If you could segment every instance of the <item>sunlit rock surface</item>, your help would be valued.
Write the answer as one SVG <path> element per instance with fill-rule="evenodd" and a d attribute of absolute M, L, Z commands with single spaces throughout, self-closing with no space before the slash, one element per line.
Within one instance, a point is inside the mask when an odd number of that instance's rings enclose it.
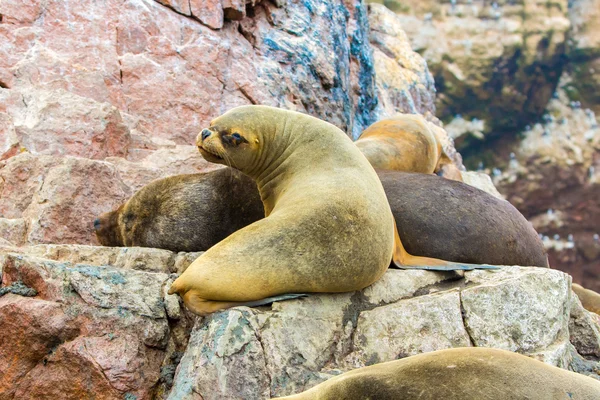
<path fill-rule="evenodd" d="M 197 133 L 217 116 L 237 105 L 264 104 L 305 112 L 331 122 L 354 138 L 373 121 L 400 112 L 423 113 L 433 119 L 435 90 L 425 61 L 413 51 L 393 12 L 368 14 L 367 5 L 357 1 L 190 1 L 112 0 L 105 2 L 48 2 L 37 0 L 26 2 L 8 0 L 0 2 L 0 239 L 14 245 L 45 243 L 97 244 L 91 223 L 98 214 L 111 210 L 151 180 L 175 174 L 204 172 L 220 167 L 202 160 L 194 144 Z M 385 19 L 385 30 L 369 31 L 369 20 Z M 450 153 L 456 154 L 450 139 L 447 144 Z"/>

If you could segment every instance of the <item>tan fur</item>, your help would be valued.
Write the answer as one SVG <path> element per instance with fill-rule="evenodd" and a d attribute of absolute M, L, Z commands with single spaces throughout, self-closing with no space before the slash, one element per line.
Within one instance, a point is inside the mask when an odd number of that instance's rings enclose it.
<path fill-rule="evenodd" d="M 407 172 L 417 172 L 429 174 L 440 172 L 447 178 L 455 180 L 462 181 L 461 173 L 445 152 L 443 148 L 439 130 L 420 115 L 408 114 L 398 114 L 397 116 L 379 121 L 373 124 L 366 129 L 355 143 L 375 169 L 393 170 Z"/>
<path fill-rule="evenodd" d="M 357 369 L 333 378 L 302 393 L 282 398 L 289 400 L 363 400 L 367 399 L 388 400 L 439 400 L 469 400 L 473 399 L 500 400 L 535 399 L 593 400 L 600 399 L 600 382 L 586 376 L 558 368 L 519 354 L 503 350 L 484 348 L 457 348 L 422 354 L 394 361 Z"/>
<path fill-rule="evenodd" d="M 572 285 L 572 289 L 576 294 L 579 298 L 584 308 L 589 311 L 600 315 L 600 294 L 594 291 L 585 288 L 578 284 L 574 283 Z"/>
<path fill-rule="evenodd" d="M 197 314 L 206 314 L 222 308 L 287 293 L 340 292 L 359 290 L 375 282 L 389 266 L 394 244 L 394 222 L 383 188 L 373 168 L 348 137 L 333 125 L 303 114 L 262 106 L 244 106 L 232 110 L 211 122 L 210 135 L 204 139 L 199 135 L 198 144 L 202 155 L 210 161 L 231 165 L 256 180 L 267 217 L 234 233 L 205 252 L 173 283 L 169 293 L 179 293 L 188 307 Z"/>

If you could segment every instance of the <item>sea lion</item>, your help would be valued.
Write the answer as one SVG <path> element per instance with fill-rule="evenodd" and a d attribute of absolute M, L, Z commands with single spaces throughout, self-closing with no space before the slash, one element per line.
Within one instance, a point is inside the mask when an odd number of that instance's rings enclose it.
<path fill-rule="evenodd" d="M 596 314 L 600 314 L 600 294 L 594 291 L 585 288 L 578 284 L 574 283 L 572 285 L 572 289 L 581 301 L 583 307 L 587 310 Z"/>
<path fill-rule="evenodd" d="M 211 122 L 210 128 L 202 130 L 196 141 L 200 152 L 207 161 L 229 165 L 248 175 L 257 182 L 266 217 L 234 233 L 205 252 L 172 284 L 169 294 L 178 293 L 189 309 L 201 316 L 219 310 L 288 293 L 307 292 L 346 292 L 359 290 L 375 282 L 387 269 L 392 259 L 403 266 L 426 265 L 454 269 L 464 267 L 440 260 L 418 257 L 406 253 L 395 231 L 395 223 L 383 188 L 372 166 L 347 136 L 335 126 L 305 114 L 264 106 L 242 106 L 229 111 Z"/>
<path fill-rule="evenodd" d="M 264 217 L 264 211 L 256 185 L 253 180 L 240 172 L 230 168 L 225 168 L 207 173 L 179 175 L 156 180 L 143 187 L 126 202 L 113 211 L 102 214 L 94 222 L 95 232 L 100 243 L 105 246 L 136 246 L 161 248 L 177 252 L 181 251 L 190 252 L 206 250 L 236 231 Z"/>
<path fill-rule="evenodd" d="M 381 120 L 371 125 L 361 133 L 355 144 L 366 157 L 375 169 L 392 170 L 407 172 L 417 172 L 429 174 L 442 171 L 445 176 L 451 179 L 462 181 L 461 173 L 443 149 L 442 140 L 440 136 L 440 129 L 429 122 L 422 115 L 408 114 L 399 114 L 393 117 Z"/>
<path fill-rule="evenodd" d="M 356 369 L 332 378 L 304 392 L 295 395 L 279 398 L 289 400 L 356 400 L 373 399 L 384 400 L 443 399 L 447 400 L 480 399 L 498 400 L 513 399 L 545 399 L 590 400 L 600 399 L 600 382 L 589 377 L 552 366 L 520 354 L 498 349 L 470 347 L 449 349 L 416 355 L 398 360 Z"/>
<path fill-rule="evenodd" d="M 471 186 L 432 175 L 406 173 L 395 171 L 377 171 L 388 200 L 405 248 L 411 254 L 463 263 L 548 267 L 546 251 L 536 232 L 522 214 L 507 201 L 499 199 Z M 229 168 L 202 174 L 182 175 L 165 178 L 149 184 L 116 210 L 102 215 L 97 222 L 97 236 L 102 244 L 116 246 L 130 245 L 162 248 L 174 251 L 204 251 L 232 233 L 264 217 L 264 212 L 256 184 L 252 179 Z M 178 210 L 174 216 L 171 210 Z"/>
<path fill-rule="evenodd" d="M 428 257 L 441 258 L 460 263 L 549 267 L 546 251 L 538 234 L 528 220 L 509 202 L 495 197 L 481 190 L 461 182 L 446 179 L 433 175 L 405 173 L 396 171 L 378 171 L 378 175 L 381 180 L 395 218 L 400 237 L 407 253 Z"/>

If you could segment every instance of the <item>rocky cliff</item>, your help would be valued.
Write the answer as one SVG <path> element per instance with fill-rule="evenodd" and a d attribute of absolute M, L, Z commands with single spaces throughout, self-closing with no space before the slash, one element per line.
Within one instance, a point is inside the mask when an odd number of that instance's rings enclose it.
<path fill-rule="evenodd" d="M 198 254 L 175 254 L 165 250 L 64 245 L 39 245 L 26 248 L 5 249 L 1 262 L 3 276 L 0 303 L 0 319 L 4 328 L 0 350 L 0 399 L 62 398 L 67 399 L 264 399 L 302 391 L 330 377 L 358 367 L 438 349 L 471 346 L 494 347 L 516 351 L 558 366 L 599 378 L 597 364 L 600 353 L 600 318 L 584 310 L 570 289 L 571 277 L 559 271 L 539 268 L 506 267 L 498 271 L 477 271 L 462 273 L 389 270 L 380 281 L 360 292 L 333 295 L 323 294 L 257 308 L 238 307 L 203 318 L 188 315 L 177 297 L 165 294 L 175 273 L 181 273 Z"/>
<path fill-rule="evenodd" d="M 446 123 L 445 128 L 454 139 L 468 167 L 482 169 L 493 176 L 500 192 L 526 216 L 544 236 L 550 255 L 551 265 L 573 275 L 573 280 L 600 291 L 600 214 L 598 210 L 598 182 L 596 178 L 600 157 L 597 140 L 600 130 L 596 115 L 600 110 L 600 23 L 600 2 L 596 0 L 551 1 L 531 0 L 514 1 L 510 0 L 404 1 L 380 1 L 396 12 L 414 50 L 424 56 L 434 77 L 437 90 L 437 115 Z"/>
<path fill-rule="evenodd" d="M 303 111 L 332 122 L 354 137 L 371 122 L 396 112 L 419 112 L 436 122 L 434 81 L 423 57 L 413 51 L 398 16 L 381 7 L 370 7 L 358 1 L 229 1 L 111 0 L 104 2 L 27 1 L 6 0 L 0 3 L 0 264 L 2 279 L 0 300 L 0 399 L 62 398 L 67 399 L 256 399 L 298 392 L 349 369 L 431 350 L 461 346 L 490 346 L 521 352 L 549 363 L 596 377 L 600 352 L 599 317 L 584 310 L 570 291 L 570 276 L 555 270 L 509 267 L 493 272 L 443 273 L 389 270 L 381 281 L 358 293 L 314 296 L 255 309 L 237 308 L 200 319 L 187 313 L 177 297 L 165 294 L 170 282 L 198 256 L 155 249 L 97 247 L 92 222 L 95 216 L 116 206 L 149 181 L 168 175 L 210 170 L 217 167 L 202 161 L 192 143 L 197 132 L 215 116 L 236 105 L 260 103 Z M 470 172 L 471 181 L 489 183 Z M 461 167 L 460 154 L 453 152 L 456 163 Z"/>

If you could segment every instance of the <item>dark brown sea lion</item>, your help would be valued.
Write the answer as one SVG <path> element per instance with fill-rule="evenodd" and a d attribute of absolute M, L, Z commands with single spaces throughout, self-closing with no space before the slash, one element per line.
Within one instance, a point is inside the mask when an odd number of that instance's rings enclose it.
<path fill-rule="evenodd" d="M 429 257 L 446 259 L 460 263 L 548 267 L 547 255 L 543 244 L 536 231 L 520 212 L 506 200 L 499 199 L 470 185 L 428 174 L 416 174 L 379 170 L 378 174 L 381 180 L 394 215 L 402 242 L 409 253 Z"/>
<path fill-rule="evenodd" d="M 394 361 L 374 365 L 350 371 L 330 379 L 302 393 L 281 398 L 291 400 L 364 400 L 368 399 L 387 400 L 411 400 L 415 399 L 430 400 L 445 400 L 484 399 L 488 400 L 531 399 L 600 400 L 600 382 L 589 377 L 552 366 L 520 354 L 498 349 L 484 348 L 456 348 L 421 354 Z"/>
<path fill-rule="evenodd" d="M 450 181 L 433 175 L 413 174 L 394 171 L 377 171 L 386 194 L 406 250 L 412 254 L 464 263 L 548 267 L 547 257 L 542 243 L 529 222 L 509 203 L 463 183 Z M 142 189 L 117 210 L 102 215 L 99 219 L 97 235 L 102 244 L 116 246 L 128 245 L 161 248 L 177 251 L 204 251 L 219 241 L 245 226 L 262 218 L 264 213 L 256 185 L 252 179 L 234 170 L 224 169 L 203 174 L 183 175 L 165 178 L 152 183 Z"/>
<path fill-rule="evenodd" d="M 264 217 L 264 211 L 256 185 L 252 179 L 236 170 L 228 168 L 223 168 L 209 173 L 180 175 L 165 178 L 154 181 L 140 189 L 134 196 L 116 210 L 102 214 L 94 223 L 98 240 L 103 246 L 134 246 L 162 248 L 177 252 L 181 251 L 192 252 L 206 250 L 236 231 Z"/>

